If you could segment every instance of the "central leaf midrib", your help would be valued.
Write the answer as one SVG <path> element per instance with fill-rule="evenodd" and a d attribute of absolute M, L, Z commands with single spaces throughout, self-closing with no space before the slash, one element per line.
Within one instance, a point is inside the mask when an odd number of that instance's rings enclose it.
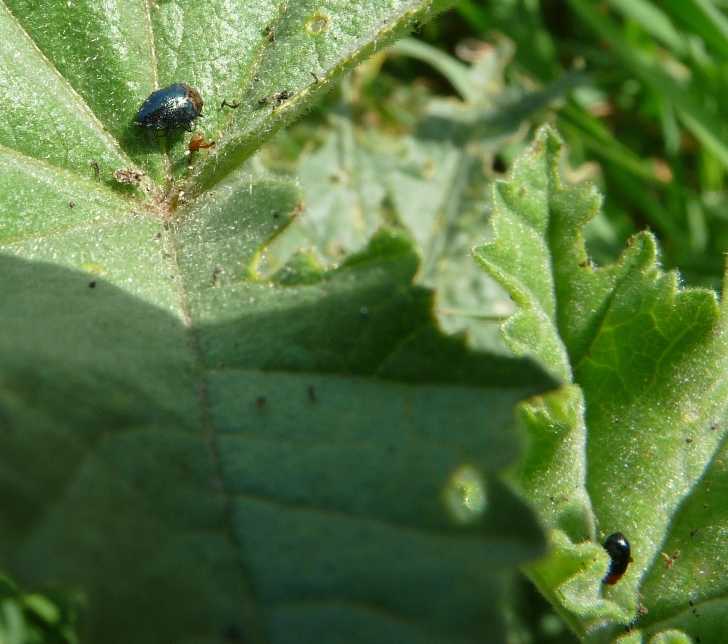
<path fill-rule="evenodd" d="M 198 333 L 194 327 L 184 277 L 179 262 L 179 256 L 174 227 L 169 229 L 164 234 L 170 252 L 169 263 L 175 277 L 174 281 L 178 286 L 179 305 L 183 323 L 186 328 L 188 340 L 188 348 L 192 356 L 197 377 L 197 398 L 199 406 L 199 420 L 202 439 L 207 448 L 213 468 L 215 484 L 224 496 L 224 530 L 234 552 L 241 574 L 241 584 L 246 590 L 244 601 L 252 606 L 257 617 L 256 624 L 246 624 L 246 632 L 255 644 L 270 644 L 264 634 L 264 629 L 260 622 L 261 611 L 253 590 L 249 587 L 251 576 L 244 564 L 241 555 L 242 545 L 237 538 L 233 527 L 232 510 L 233 499 L 226 485 L 222 468 L 216 429 L 212 420 L 208 389 L 209 385 L 207 364 Z"/>

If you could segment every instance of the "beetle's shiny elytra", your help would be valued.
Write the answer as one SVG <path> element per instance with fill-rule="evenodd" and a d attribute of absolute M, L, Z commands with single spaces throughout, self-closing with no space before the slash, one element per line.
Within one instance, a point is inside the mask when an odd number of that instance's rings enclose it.
<path fill-rule="evenodd" d="M 135 119 L 135 123 L 141 126 L 155 130 L 164 130 L 169 131 L 182 126 L 188 131 L 192 130 L 191 124 L 197 118 L 201 116 L 203 101 L 198 91 L 185 83 L 175 83 L 164 88 L 154 91 L 144 102 L 140 108 Z"/>
<path fill-rule="evenodd" d="M 614 585 L 619 581 L 626 571 L 629 564 L 632 560 L 631 555 L 631 548 L 629 543 L 625 536 L 619 531 L 608 536 L 603 545 L 607 551 L 611 559 L 608 571 L 602 582 L 609 585 Z"/>

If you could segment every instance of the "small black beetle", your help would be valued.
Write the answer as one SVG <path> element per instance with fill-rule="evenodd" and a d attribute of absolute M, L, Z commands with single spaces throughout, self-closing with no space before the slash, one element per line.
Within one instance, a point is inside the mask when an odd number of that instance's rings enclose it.
<path fill-rule="evenodd" d="M 151 93 L 141 106 L 135 118 L 135 123 L 140 126 L 156 130 L 164 130 L 169 131 L 178 127 L 183 127 L 188 131 L 192 131 L 191 124 L 194 120 L 202 115 L 203 101 L 198 91 L 185 83 L 175 83 Z"/>
<path fill-rule="evenodd" d="M 625 573 L 630 562 L 632 561 L 630 544 L 624 535 L 619 531 L 608 536 L 603 545 L 611 559 L 608 571 L 602 582 L 606 584 L 613 585 L 617 583 Z"/>

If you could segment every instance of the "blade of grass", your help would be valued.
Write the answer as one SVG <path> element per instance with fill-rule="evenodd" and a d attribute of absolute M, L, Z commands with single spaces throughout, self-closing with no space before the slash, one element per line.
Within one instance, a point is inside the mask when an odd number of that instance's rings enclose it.
<path fill-rule="evenodd" d="M 637 51 L 623 46 L 623 39 L 611 20 L 600 14 L 591 3 L 584 0 L 568 0 L 571 7 L 612 49 L 631 70 L 633 74 L 659 95 L 673 104 L 688 130 L 728 168 L 728 141 L 725 136 L 725 129 L 720 122 L 702 108 L 703 97 L 689 85 L 680 85 Z"/>
<path fill-rule="evenodd" d="M 711 0 L 662 0 L 663 8 L 717 51 L 721 56 L 728 57 L 728 20 L 725 15 Z"/>
<path fill-rule="evenodd" d="M 560 112 L 560 130 L 563 123 L 570 127 L 578 130 L 584 143 L 592 152 L 622 168 L 625 172 L 652 183 L 659 183 L 651 164 L 645 161 L 626 146 L 619 142 L 605 126 L 581 107 L 573 102 L 569 102 Z"/>
<path fill-rule="evenodd" d="M 389 50 L 394 53 L 414 58 L 430 65 L 446 78 L 466 102 L 476 102 L 481 93 L 478 87 L 474 86 L 467 67 L 452 57 L 440 50 L 422 41 L 409 38 L 394 43 Z"/>
<path fill-rule="evenodd" d="M 458 4 L 457 9 L 458 13 L 477 31 L 485 32 L 488 27 L 488 20 L 485 11 L 474 2 L 474 0 L 463 0 Z"/>
<path fill-rule="evenodd" d="M 610 5 L 624 16 L 633 20 L 637 23 L 648 33 L 660 41 L 678 55 L 684 55 L 686 51 L 686 45 L 684 37 L 676 30 L 669 17 L 653 3 L 643 0 L 610 0 Z"/>

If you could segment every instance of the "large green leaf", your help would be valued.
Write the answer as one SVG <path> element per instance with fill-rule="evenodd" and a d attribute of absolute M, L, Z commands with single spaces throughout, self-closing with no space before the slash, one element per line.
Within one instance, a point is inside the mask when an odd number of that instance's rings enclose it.
<path fill-rule="evenodd" d="M 728 397 L 726 322 L 714 292 L 680 288 L 677 275 L 659 270 L 655 238 L 647 232 L 634 237 L 617 264 L 597 268 L 588 260 L 581 229 L 600 207 L 600 196 L 589 186 L 563 186 L 558 171 L 561 141 L 550 129 L 542 129 L 530 152 L 515 165 L 512 178 L 494 190 L 493 240 L 474 251 L 479 262 L 510 291 L 519 308 L 504 329 L 506 341 L 519 354 L 533 356 L 556 375 L 574 384 L 521 406 L 521 419 L 531 438 L 529 450 L 512 475 L 517 485 L 541 512 L 542 521 L 553 529 L 551 557 L 529 569 L 533 579 L 583 637 L 599 642 L 616 635 L 628 622 L 648 637 L 668 628 L 681 630 L 698 641 L 720 642 L 728 624 L 725 608 L 728 586 L 723 571 L 728 563 L 728 551 L 718 535 L 728 527 L 724 487 L 728 475 L 725 444 Z M 600 584 L 609 559 L 596 542 L 618 530 L 629 537 L 634 560 L 624 578 L 613 587 Z"/>
<path fill-rule="evenodd" d="M 333 271 L 301 264 L 288 282 L 268 282 L 261 272 L 268 246 L 305 207 L 292 184 L 239 165 L 269 134 L 308 106 L 315 93 L 374 47 L 430 13 L 429 1 L 376 0 L 354 3 L 301 1 L 79 2 L 6 0 L 0 7 L 0 94 L 9 108 L 0 128 L 0 564 L 26 586 L 57 584 L 86 593 L 85 642 L 293 642 L 465 643 L 502 635 L 498 609 L 505 572 L 541 551 L 542 537 L 531 513 L 496 476 L 518 453 L 511 422 L 514 402 L 552 384 L 531 362 L 471 351 L 460 341 L 443 335 L 432 320 L 432 293 L 413 284 L 419 260 L 410 240 L 384 230 Z M 154 139 L 130 125 L 135 111 L 152 88 L 182 80 L 200 88 L 207 105 L 200 127 L 216 147 L 186 156 L 186 133 Z M 260 99 L 284 89 L 294 94 L 288 102 L 260 104 Z M 223 98 L 241 107 L 218 109 Z"/>

